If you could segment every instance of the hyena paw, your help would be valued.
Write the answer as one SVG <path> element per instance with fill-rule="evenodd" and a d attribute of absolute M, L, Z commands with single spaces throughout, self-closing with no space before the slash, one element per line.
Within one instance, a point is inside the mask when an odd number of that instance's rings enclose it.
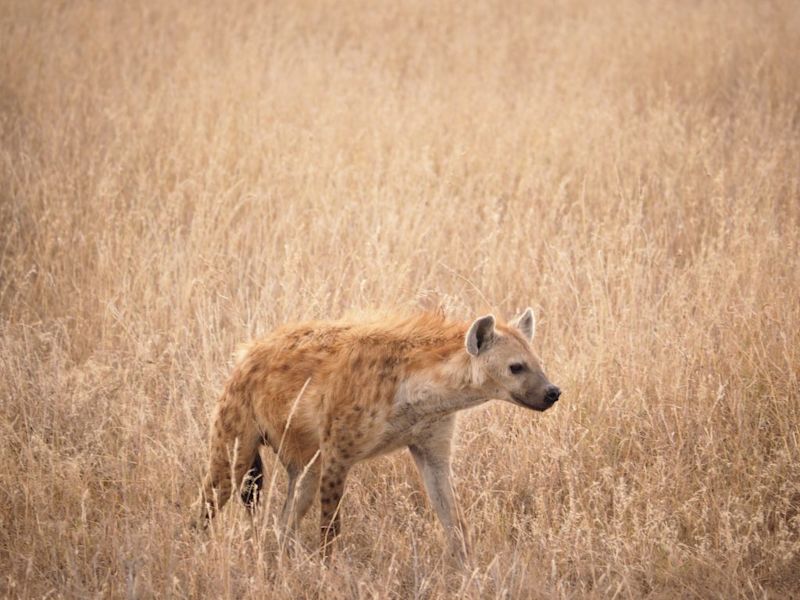
<path fill-rule="evenodd" d="M 447 555 L 452 565 L 465 570 L 470 570 L 472 565 L 471 553 L 468 545 L 461 540 L 459 540 L 449 544 Z"/>

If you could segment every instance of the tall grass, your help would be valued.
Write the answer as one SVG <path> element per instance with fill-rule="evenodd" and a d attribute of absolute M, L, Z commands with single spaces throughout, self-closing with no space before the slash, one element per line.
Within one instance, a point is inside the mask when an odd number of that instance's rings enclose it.
<path fill-rule="evenodd" d="M 385 597 L 389 598 L 784 597 L 800 595 L 800 15 L 796 2 L 452 2 L 47 2 L 7 0 L 0 5 L 0 590 L 8 597 Z M 497 402 L 463 415 L 452 469 L 475 543 L 474 568 L 456 571 L 442 558 L 443 538 L 405 453 L 362 464 L 349 480 L 344 505 L 345 532 L 330 569 L 304 550 L 291 558 L 279 554 L 273 527 L 284 479 L 252 524 L 241 506 L 229 507 L 207 535 L 187 530 L 188 507 L 205 465 L 208 420 L 236 344 L 290 320 L 338 316 L 354 309 L 410 305 L 429 295 L 444 298 L 453 316 L 468 319 L 489 310 L 507 316 L 531 303 L 539 316 L 535 345 L 563 396 L 556 409 L 539 416 Z M 315 514 L 304 523 L 303 540 L 313 550 L 318 528 Z"/>

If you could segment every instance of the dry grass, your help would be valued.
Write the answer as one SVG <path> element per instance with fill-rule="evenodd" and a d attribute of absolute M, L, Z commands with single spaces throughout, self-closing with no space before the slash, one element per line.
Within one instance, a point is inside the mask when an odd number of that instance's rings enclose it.
<path fill-rule="evenodd" d="M 584 597 L 783 597 L 800 594 L 800 15 L 796 2 L 591 2 L 483 3 L 42 2 L 7 0 L 0 5 L 0 590 L 6 596 L 515 598 Z M 406 305 L 431 292 L 447 298 L 455 315 L 467 318 L 490 309 L 506 316 L 531 302 L 540 318 L 536 343 L 552 379 L 566 391 L 557 409 L 540 416 L 496 403 L 463 415 L 453 471 L 476 541 L 476 570 L 461 574 L 442 563 L 440 533 L 404 453 L 366 463 L 351 478 L 345 501 L 345 534 L 331 570 L 311 556 L 280 558 L 271 526 L 281 494 L 275 493 L 251 532 L 242 507 L 229 508 L 209 536 L 186 530 L 187 507 L 203 470 L 209 416 L 236 344 L 288 320 L 337 315 L 352 309 Z M 315 516 L 305 522 L 304 539 L 314 546 Z"/>

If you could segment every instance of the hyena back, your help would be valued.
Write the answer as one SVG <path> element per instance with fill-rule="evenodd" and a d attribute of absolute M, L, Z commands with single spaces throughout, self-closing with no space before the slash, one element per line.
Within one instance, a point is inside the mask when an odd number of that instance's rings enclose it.
<path fill-rule="evenodd" d="M 262 466 L 258 447 L 269 444 L 289 474 L 288 494 L 279 522 L 284 535 L 291 535 L 311 506 L 319 489 L 321 500 L 321 543 L 324 553 L 340 529 L 339 506 L 348 472 L 356 462 L 407 446 L 419 470 L 432 505 L 447 534 L 452 551 L 462 557 L 466 551 L 466 532 L 457 510 L 450 480 L 450 451 L 455 412 L 497 398 L 542 412 L 553 405 L 561 392 L 548 381 L 530 347 L 535 325 L 529 308 L 509 325 L 497 323 L 491 314 L 470 323 L 453 322 L 436 312 L 369 322 L 314 322 L 284 327 L 244 348 L 220 399 L 211 432 L 209 465 L 199 500 L 201 524 L 205 522 L 229 500 L 233 483 L 242 487 L 242 499 L 249 505 L 260 487 Z"/>

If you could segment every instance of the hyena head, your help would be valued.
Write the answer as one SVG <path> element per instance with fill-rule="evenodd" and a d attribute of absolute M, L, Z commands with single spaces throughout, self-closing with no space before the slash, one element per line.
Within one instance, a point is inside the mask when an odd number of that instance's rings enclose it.
<path fill-rule="evenodd" d="M 492 314 L 482 317 L 473 322 L 466 335 L 466 349 L 470 356 L 473 382 L 484 389 L 488 397 L 504 400 L 535 410 L 543 411 L 551 407 L 558 399 L 561 393 L 558 387 L 550 383 L 531 347 L 535 327 L 533 311 L 529 308 L 507 326 L 497 325 Z"/>

